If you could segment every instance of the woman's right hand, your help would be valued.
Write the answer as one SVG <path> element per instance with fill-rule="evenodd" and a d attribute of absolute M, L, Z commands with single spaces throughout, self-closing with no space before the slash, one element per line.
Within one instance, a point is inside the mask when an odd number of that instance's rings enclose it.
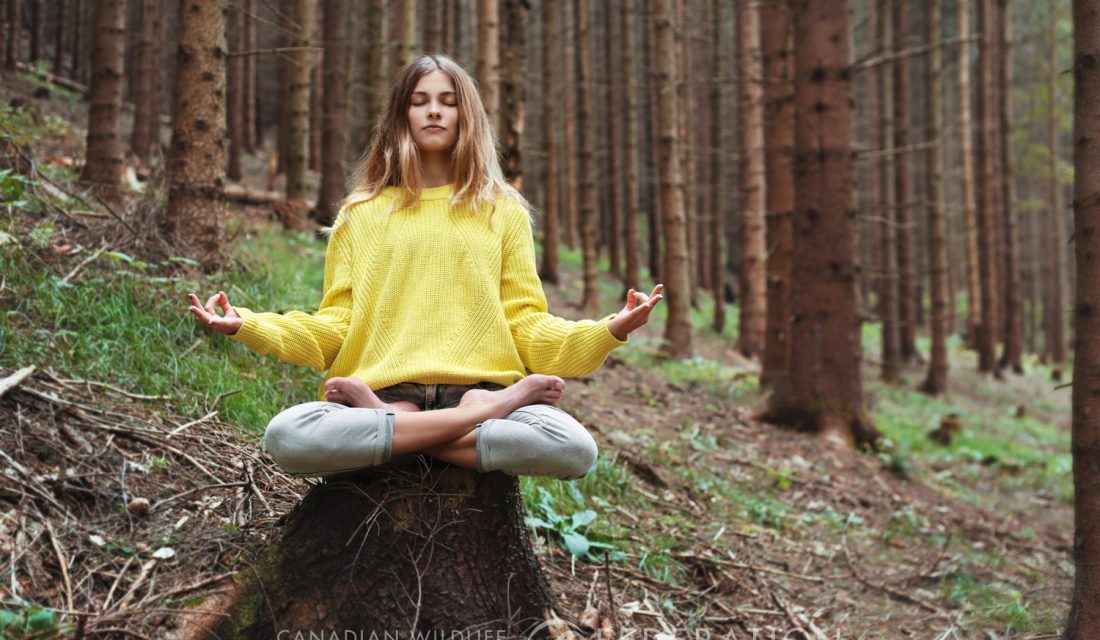
<path fill-rule="evenodd" d="M 194 294 L 189 294 L 191 305 L 189 309 L 200 321 L 209 326 L 214 330 L 225 335 L 234 335 L 244 323 L 243 319 L 230 304 L 224 291 L 220 291 L 210 298 L 204 307 L 200 303 L 199 298 Z M 219 304 L 224 314 L 220 316 L 215 311 L 215 303 Z"/>

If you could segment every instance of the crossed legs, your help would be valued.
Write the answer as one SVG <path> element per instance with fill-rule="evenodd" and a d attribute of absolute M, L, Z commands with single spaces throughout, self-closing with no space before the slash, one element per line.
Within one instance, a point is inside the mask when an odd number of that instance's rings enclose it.
<path fill-rule="evenodd" d="M 412 453 L 423 453 L 466 469 L 477 469 L 477 437 L 474 430 L 477 425 L 487 420 L 504 418 L 521 407 L 536 404 L 552 405 L 561 398 L 565 384 L 559 377 L 534 374 L 526 377 L 510 387 L 497 391 L 473 389 L 466 392 L 457 407 L 422 412 L 415 404 L 407 401 L 385 403 L 362 381 L 356 378 L 344 377 L 328 379 L 325 388 L 325 396 L 328 401 L 359 408 L 388 409 L 394 411 L 394 423 L 391 454 L 397 456 Z"/>

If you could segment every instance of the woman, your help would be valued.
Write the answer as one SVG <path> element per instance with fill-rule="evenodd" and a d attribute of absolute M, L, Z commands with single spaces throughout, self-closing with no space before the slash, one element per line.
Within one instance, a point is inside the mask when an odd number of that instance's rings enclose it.
<path fill-rule="evenodd" d="M 546 299 L 536 272 L 534 244 L 526 200 L 502 178 L 491 125 L 472 77 L 446 55 L 423 56 L 399 72 L 374 137 L 331 229 L 326 255 L 323 299 L 317 312 L 258 313 L 231 305 L 221 290 L 203 306 L 193 293 L 190 310 L 203 323 L 258 352 L 328 372 L 319 392 L 322 400 L 293 406 L 276 415 L 265 431 L 265 448 L 289 474 L 322 476 L 382 464 L 400 456 L 422 453 L 468 469 L 575 479 L 583 476 L 595 465 L 596 447 L 591 435 L 573 418 L 554 406 L 565 388 L 560 376 L 583 376 L 602 366 L 607 354 L 647 321 L 653 306 L 661 300 L 659 284 L 650 296 L 630 290 L 623 310 L 598 321 L 568 321 L 547 313 Z"/>

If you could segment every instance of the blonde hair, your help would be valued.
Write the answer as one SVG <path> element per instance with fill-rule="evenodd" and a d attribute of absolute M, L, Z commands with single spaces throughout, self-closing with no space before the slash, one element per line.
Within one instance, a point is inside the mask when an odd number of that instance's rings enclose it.
<path fill-rule="evenodd" d="M 342 201 L 332 229 L 339 226 L 354 205 L 376 198 L 387 187 L 397 187 L 401 193 L 390 208 L 410 208 L 418 203 L 422 177 L 419 151 L 412 137 L 408 120 L 408 112 L 412 94 L 421 78 L 434 71 L 440 71 L 448 77 L 454 85 L 458 108 L 458 138 L 451 152 L 453 160 L 452 182 L 455 186 L 450 200 L 451 206 L 468 205 L 474 212 L 488 206 L 491 215 L 498 197 L 508 197 L 517 201 L 529 215 L 531 208 L 524 197 L 505 180 L 501 167 L 495 134 L 479 93 L 476 82 L 467 71 L 446 55 L 435 54 L 422 56 L 404 67 L 394 80 L 385 107 L 379 116 L 370 145 L 349 182 L 349 193 Z"/>

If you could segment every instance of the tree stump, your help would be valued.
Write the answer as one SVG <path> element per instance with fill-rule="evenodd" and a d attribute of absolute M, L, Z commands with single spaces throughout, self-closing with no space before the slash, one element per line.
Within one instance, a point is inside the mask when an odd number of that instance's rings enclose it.
<path fill-rule="evenodd" d="M 531 545 L 517 478 L 498 472 L 479 474 L 416 455 L 411 466 L 378 468 L 331 478 L 313 488 L 286 518 L 284 528 L 244 590 L 236 616 L 220 636 L 287 640 L 316 637 L 363 640 L 370 638 L 447 638 L 495 638 L 555 634 L 549 587 Z"/>

